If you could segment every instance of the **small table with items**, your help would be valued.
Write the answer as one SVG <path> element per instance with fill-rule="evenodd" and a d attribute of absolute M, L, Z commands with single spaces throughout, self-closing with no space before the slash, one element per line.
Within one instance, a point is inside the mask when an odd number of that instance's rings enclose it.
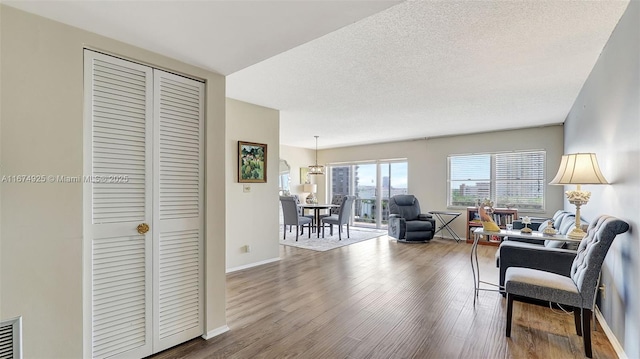
<path fill-rule="evenodd" d="M 477 254 L 478 241 L 483 236 L 511 237 L 516 238 L 525 238 L 543 240 L 548 240 L 570 242 L 581 242 L 581 239 L 574 239 L 570 238 L 565 235 L 547 235 L 540 232 L 525 233 L 521 233 L 520 230 L 500 230 L 500 232 L 486 231 L 481 227 L 474 230 L 474 240 L 471 252 L 471 265 L 474 283 L 474 306 L 480 290 L 489 291 L 500 291 L 499 285 L 493 283 L 482 281 L 480 279 L 479 264 Z M 498 287 L 498 289 L 492 289 L 480 288 L 481 283 L 482 284 Z"/>
<path fill-rule="evenodd" d="M 434 235 L 443 230 L 447 230 L 452 237 L 457 241 L 458 243 L 461 239 L 449 225 L 462 213 L 458 212 L 436 211 L 431 211 L 427 212 L 434 215 L 440 223 L 439 227 L 434 233 Z M 443 218 L 443 216 L 448 216 L 451 218 L 447 219 Z M 441 238 L 443 238 L 442 235 L 441 233 Z"/>
<path fill-rule="evenodd" d="M 304 209 L 312 209 L 314 212 L 314 219 L 316 226 L 317 237 L 319 238 L 320 231 L 321 227 L 320 218 L 320 211 L 324 209 L 328 209 L 333 208 L 340 207 L 340 205 L 330 204 L 304 204 L 302 203 L 298 205 Z"/>

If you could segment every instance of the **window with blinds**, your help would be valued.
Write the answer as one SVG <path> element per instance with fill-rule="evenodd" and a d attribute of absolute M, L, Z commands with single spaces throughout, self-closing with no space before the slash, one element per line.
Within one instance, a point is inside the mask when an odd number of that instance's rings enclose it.
<path fill-rule="evenodd" d="M 525 152 L 491 153 L 466 155 L 452 155 L 448 157 L 448 207 L 458 207 L 475 206 L 480 199 L 488 198 L 493 201 L 495 207 L 511 207 L 530 212 L 544 211 L 545 169 L 546 151 L 527 151 Z"/>

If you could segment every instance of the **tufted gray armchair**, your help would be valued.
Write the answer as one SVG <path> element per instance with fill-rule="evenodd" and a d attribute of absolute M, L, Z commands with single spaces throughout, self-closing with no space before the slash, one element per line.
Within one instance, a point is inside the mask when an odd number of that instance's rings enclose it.
<path fill-rule="evenodd" d="M 591 318 L 594 305 L 599 275 L 603 261 L 613 241 L 617 235 L 626 232 L 630 226 L 625 222 L 612 216 L 602 215 L 590 224 L 586 235 L 579 244 L 576 256 L 572 263 L 569 276 L 565 276 L 558 274 L 535 269 L 518 267 L 511 267 L 506 270 L 505 289 L 507 296 L 507 313 L 506 336 L 510 338 L 512 317 L 513 301 L 529 298 L 557 303 L 574 307 L 574 313 L 577 334 L 583 336 L 585 355 L 590 358 L 592 357 L 591 341 Z"/>
<path fill-rule="evenodd" d="M 389 206 L 388 235 L 396 239 L 400 242 L 426 242 L 433 238 L 435 230 L 435 221 L 430 214 L 425 214 L 421 213 L 419 202 L 415 196 L 411 195 L 395 195 L 389 199 Z"/>

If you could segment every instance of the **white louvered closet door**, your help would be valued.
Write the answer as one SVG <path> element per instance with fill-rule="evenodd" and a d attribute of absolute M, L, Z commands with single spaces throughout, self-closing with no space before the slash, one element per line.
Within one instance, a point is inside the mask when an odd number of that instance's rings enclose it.
<path fill-rule="evenodd" d="M 85 225 L 90 227 L 85 255 L 90 258 L 85 267 L 91 279 L 90 319 L 91 331 L 91 356 L 98 358 L 140 358 L 160 351 L 203 334 L 203 170 L 203 137 L 204 83 L 105 55 L 85 50 L 85 97 L 87 124 L 85 131 L 85 173 L 96 180 L 85 184 Z M 150 231 L 141 234 L 138 227 L 146 223 Z"/>
<path fill-rule="evenodd" d="M 202 209 L 203 187 L 203 135 L 204 83 L 160 71 L 154 70 L 155 123 L 154 153 L 157 159 L 154 174 L 155 183 L 154 192 L 154 244 L 154 274 L 154 296 L 158 304 L 154 307 L 154 322 L 156 326 L 154 333 L 154 351 L 162 350 L 203 334 L 203 239 L 202 228 L 203 218 Z"/>
<path fill-rule="evenodd" d="M 142 223 L 152 224 L 152 146 L 153 76 L 150 68 L 90 51 L 85 51 L 85 110 L 90 119 L 85 131 L 85 174 L 93 177 L 94 181 L 85 182 L 85 209 L 90 215 L 85 212 L 85 224 L 91 226 L 90 250 L 91 262 L 85 269 L 91 272 L 91 303 L 92 358 L 139 358 L 150 354 L 152 350 L 152 237 L 150 232 L 139 234 L 136 227 Z"/>

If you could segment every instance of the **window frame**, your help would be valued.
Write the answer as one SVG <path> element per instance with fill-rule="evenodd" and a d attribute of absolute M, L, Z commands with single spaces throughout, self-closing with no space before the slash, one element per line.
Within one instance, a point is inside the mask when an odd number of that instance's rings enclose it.
<path fill-rule="evenodd" d="M 527 208 L 521 208 L 516 204 L 510 207 L 522 212 L 541 213 L 546 213 L 546 196 L 547 192 L 546 175 L 546 167 L 547 161 L 546 150 L 538 149 L 533 149 L 529 150 L 508 151 L 494 152 L 475 153 L 461 154 L 451 154 L 447 156 L 447 209 L 459 209 L 468 207 L 469 206 L 457 205 L 452 204 L 453 191 L 452 184 L 459 180 L 452 180 L 452 173 L 451 162 L 452 158 L 458 157 L 490 155 L 489 174 L 489 199 L 496 204 L 498 208 L 497 187 L 497 183 L 506 181 L 504 179 L 498 180 L 496 161 L 497 157 L 501 155 L 522 154 L 539 154 L 542 156 L 541 177 L 537 179 L 533 179 L 541 182 L 541 206 L 539 209 Z M 513 178 L 518 181 L 522 180 Z"/>

